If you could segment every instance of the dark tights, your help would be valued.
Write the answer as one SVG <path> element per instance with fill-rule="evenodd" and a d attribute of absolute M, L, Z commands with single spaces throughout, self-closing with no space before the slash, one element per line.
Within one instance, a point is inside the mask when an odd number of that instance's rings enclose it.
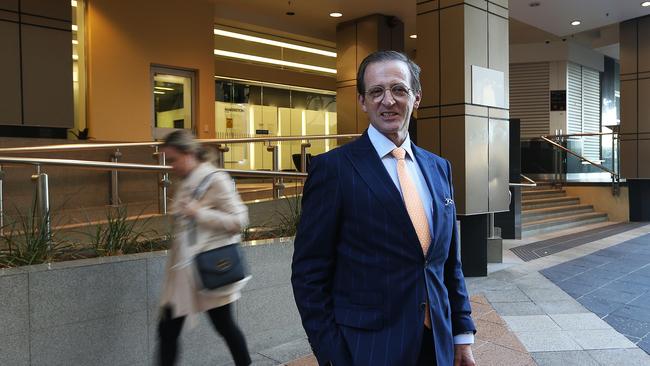
<path fill-rule="evenodd" d="M 236 366 L 246 366 L 252 364 L 244 336 L 234 321 L 231 309 L 231 305 L 228 304 L 217 308 L 211 309 L 207 312 L 215 329 L 225 340 L 230 350 Z M 178 338 L 184 323 L 185 317 L 171 318 L 171 307 L 164 307 L 162 311 L 158 329 L 160 342 L 159 347 L 159 357 L 161 366 L 173 366 L 176 360 L 178 351 Z"/>

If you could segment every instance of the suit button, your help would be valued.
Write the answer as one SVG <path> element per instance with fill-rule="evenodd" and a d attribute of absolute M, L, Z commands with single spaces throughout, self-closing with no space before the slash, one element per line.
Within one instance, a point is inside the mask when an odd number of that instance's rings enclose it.
<path fill-rule="evenodd" d="M 420 310 L 423 311 L 426 309 L 426 304 L 427 303 L 423 302 L 420 304 Z"/>

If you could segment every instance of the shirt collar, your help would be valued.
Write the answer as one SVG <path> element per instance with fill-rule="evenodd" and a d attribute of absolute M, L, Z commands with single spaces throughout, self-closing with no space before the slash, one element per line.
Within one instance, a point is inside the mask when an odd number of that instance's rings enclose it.
<path fill-rule="evenodd" d="M 397 146 L 390 140 L 384 135 L 380 132 L 371 124 L 370 124 L 368 128 L 368 135 L 372 145 L 374 147 L 380 158 L 382 158 L 391 153 Z M 407 158 L 408 156 L 412 160 L 414 160 L 413 155 L 412 146 L 408 132 L 407 135 L 401 147 L 405 149 Z"/>

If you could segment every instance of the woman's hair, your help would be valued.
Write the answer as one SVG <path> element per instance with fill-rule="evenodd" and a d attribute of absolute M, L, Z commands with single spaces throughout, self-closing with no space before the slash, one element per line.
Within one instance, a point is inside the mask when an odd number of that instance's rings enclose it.
<path fill-rule="evenodd" d="M 177 130 L 166 136 L 162 145 L 161 148 L 173 148 L 184 154 L 192 154 L 200 161 L 209 161 L 211 157 L 209 151 L 197 141 L 192 133 L 187 130 Z"/>

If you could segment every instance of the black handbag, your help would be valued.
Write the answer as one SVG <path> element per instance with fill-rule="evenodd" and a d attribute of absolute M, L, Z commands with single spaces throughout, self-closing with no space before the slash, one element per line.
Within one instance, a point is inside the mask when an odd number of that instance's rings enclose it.
<path fill-rule="evenodd" d="M 202 252 L 195 256 L 195 263 L 203 289 L 213 290 L 242 280 L 246 277 L 247 272 L 241 249 L 240 243 L 234 243 Z M 207 190 L 210 178 L 216 171 L 205 176 L 192 194 L 192 198 L 197 201 Z"/>
<path fill-rule="evenodd" d="M 239 242 L 203 252 L 199 254 L 195 257 L 195 261 L 203 288 L 211 290 L 243 280 L 247 276 Z"/>

